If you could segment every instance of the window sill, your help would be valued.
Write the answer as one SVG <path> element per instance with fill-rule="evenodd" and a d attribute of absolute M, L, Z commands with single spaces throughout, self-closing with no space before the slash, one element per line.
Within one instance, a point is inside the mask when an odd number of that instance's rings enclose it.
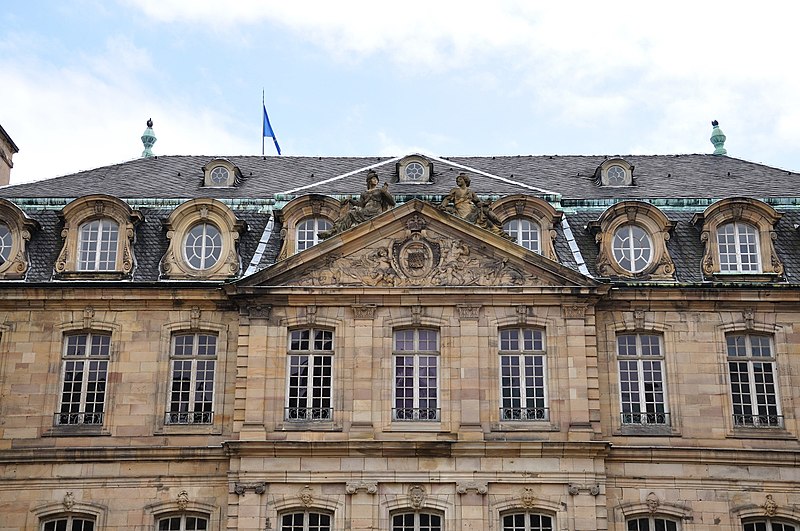
<path fill-rule="evenodd" d="M 64 272 L 55 274 L 54 278 L 58 280 L 101 281 L 113 281 L 122 280 L 130 278 L 130 274 L 127 274 L 121 271 L 66 271 Z"/>
<path fill-rule="evenodd" d="M 154 435 L 180 435 L 184 434 L 189 435 L 197 434 L 210 435 L 222 435 L 222 427 L 214 424 L 169 424 L 158 426 L 154 431 Z"/>
<path fill-rule="evenodd" d="M 727 435 L 727 438 L 736 439 L 765 439 L 788 440 L 797 440 L 797 437 L 789 432 L 782 428 L 766 428 L 734 427 L 732 432 Z"/>
<path fill-rule="evenodd" d="M 774 273 L 761 273 L 723 272 L 714 272 L 710 277 L 712 280 L 722 282 L 774 282 L 782 278 L 782 276 Z"/>
<path fill-rule="evenodd" d="M 281 424 L 276 424 L 275 431 L 293 432 L 298 431 L 313 431 L 336 432 L 340 432 L 344 430 L 340 424 L 332 422 L 321 422 L 318 421 L 314 422 L 285 422 Z"/>
<path fill-rule="evenodd" d="M 399 421 L 393 420 L 391 424 L 383 429 L 384 432 L 417 432 L 440 433 L 448 433 L 447 431 L 443 431 L 441 421 Z"/>
<path fill-rule="evenodd" d="M 507 422 L 495 423 L 491 425 L 490 430 L 492 432 L 518 432 L 525 431 L 554 432 L 559 431 L 559 427 L 556 425 L 548 421 L 515 421 L 513 422 Z"/>
<path fill-rule="evenodd" d="M 42 435 L 42 437 L 93 437 L 110 436 L 111 434 L 107 429 L 99 425 L 59 425 L 46 430 Z"/>
<path fill-rule="evenodd" d="M 620 425 L 613 435 L 624 436 L 660 437 L 680 437 L 681 433 L 676 429 L 669 425 L 643 425 L 634 424 L 630 425 Z"/>

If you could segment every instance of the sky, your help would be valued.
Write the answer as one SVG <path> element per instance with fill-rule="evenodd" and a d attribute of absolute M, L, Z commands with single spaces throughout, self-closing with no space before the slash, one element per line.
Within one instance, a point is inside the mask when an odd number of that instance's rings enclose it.
<path fill-rule="evenodd" d="M 796 36 L 800 2 L 766 2 L 755 8 L 753 2 L 535 2 L 527 0 L 406 0 L 402 2 L 247 0 L 4 0 L 0 21 L 0 123 L 21 150 L 13 158 L 12 185 L 136 159 L 142 154 L 141 136 L 150 117 L 154 123 L 156 155 L 261 155 L 262 91 L 271 122 L 284 156 L 400 156 L 415 152 L 437 156 L 589 154 L 598 155 L 711 153 L 711 120 L 719 120 L 730 156 L 800 172 L 800 74 Z M 265 154 L 276 155 L 271 139 L 266 139 Z"/>

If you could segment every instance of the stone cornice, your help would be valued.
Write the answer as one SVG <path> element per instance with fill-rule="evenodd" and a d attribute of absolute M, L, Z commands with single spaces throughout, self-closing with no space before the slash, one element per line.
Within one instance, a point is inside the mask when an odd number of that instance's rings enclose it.
<path fill-rule="evenodd" d="M 0 450 L 0 464 L 35 463 L 39 464 L 69 462 L 76 463 L 128 461 L 226 461 L 228 458 L 222 446 L 198 447 L 177 446 L 173 447 L 152 446 L 142 447 L 91 447 L 37 448 Z"/>

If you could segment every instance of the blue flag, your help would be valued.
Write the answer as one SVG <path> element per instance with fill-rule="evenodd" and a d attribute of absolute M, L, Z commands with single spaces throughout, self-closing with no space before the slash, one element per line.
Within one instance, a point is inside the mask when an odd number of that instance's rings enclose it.
<path fill-rule="evenodd" d="M 273 140 L 278 154 L 280 155 L 281 151 L 276 137 L 270 123 L 266 109 L 264 104 L 262 105 L 263 109 L 263 137 L 271 137 Z"/>

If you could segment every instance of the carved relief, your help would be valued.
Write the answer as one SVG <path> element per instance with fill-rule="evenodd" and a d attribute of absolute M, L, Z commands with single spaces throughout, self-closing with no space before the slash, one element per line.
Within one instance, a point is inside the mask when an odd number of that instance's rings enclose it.
<path fill-rule="evenodd" d="M 463 241 L 458 239 L 438 240 L 427 238 L 418 233 L 414 233 L 406 240 L 390 240 L 387 245 L 370 247 L 345 257 L 330 256 L 318 269 L 306 273 L 303 278 L 296 281 L 301 285 L 345 285 L 352 284 L 372 286 L 387 286 L 396 287 L 434 285 L 445 286 L 484 286 L 521 285 L 526 279 L 522 269 L 503 259 L 492 258 L 476 253 Z M 528 275 L 527 280 L 535 280 L 534 276 Z"/>
<path fill-rule="evenodd" d="M 650 513 L 655 514 L 658 510 L 660 505 L 660 501 L 658 497 L 654 492 L 650 492 L 646 498 L 645 502 L 647 506 Z"/>
<path fill-rule="evenodd" d="M 457 483 L 456 490 L 457 494 L 465 494 L 470 491 L 474 491 L 475 493 L 480 495 L 484 495 L 488 493 L 488 487 L 487 483 L 479 483 L 472 481 L 468 482 L 461 482 Z"/>
<path fill-rule="evenodd" d="M 479 317 L 479 311 L 482 305 L 460 304 L 456 307 L 458 307 L 459 315 L 460 320 L 477 320 Z"/>
<path fill-rule="evenodd" d="M 11 237 L 5 260 L 0 261 L 0 279 L 22 279 L 29 268 L 28 253 L 28 244 L 31 238 L 31 233 L 39 229 L 39 223 L 27 217 L 25 213 L 12 203 L 4 199 L 0 199 L 0 225 L 5 225 Z"/>
<path fill-rule="evenodd" d="M 421 508 L 424 502 L 426 496 L 426 492 L 423 486 L 419 485 L 414 485 L 409 488 L 408 495 L 410 504 L 413 508 L 417 509 Z"/>
<path fill-rule="evenodd" d="M 251 305 L 246 308 L 249 319 L 268 319 L 270 318 L 272 306 L 270 305 Z"/>
<path fill-rule="evenodd" d="M 366 304 L 355 304 L 350 306 L 353 310 L 355 319 L 374 319 L 376 305 Z"/>
<path fill-rule="evenodd" d="M 66 512 L 71 512 L 75 504 L 75 499 L 72 491 L 67 491 L 63 499 L 62 503 Z"/>
<path fill-rule="evenodd" d="M 247 490 L 250 490 L 259 495 L 266 493 L 266 482 L 250 483 L 243 483 L 235 482 L 234 492 L 240 496 L 244 495 Z"/>
<path fill-rule="evenodd" d="M 305 485 L 305 487 L 298 492 L 298 497 L 301 503 L 306 507 L 310 507 L 314 504 L 313 492 L 309 485 Z"/>
<path fill-rule="evenodd" d="M 187 490 L 181 490 L 178 495 L 176 501 L 179 510 L 184 512 L 187 508 L 189 503 L 189 498 Z"/>
<path fill-rule="evenodd" d="M 562 307 L 562 311 L 565 318 L 570 319 L 583 319 L 588 305 L 582 304 L 568 304 L 563 306 Z"/>
<path fill-rule="evenodd" d="M 368 482 L 360 481 L 358 482 L 348 482 L 346 485 L 346 490 L 347 494 L 354 494 L 362 490 L 368 494 L 373 495 L 377 493 L 378 488 L 376 482 Z"/>
<path fill-rule="evenodd" d="M 533 508 L 536 504 L 536 500 L 533 488 L 527 487 L 522 490 L 520 494 L 520 503 L 524 508 L 529 509 Z"/>
<path fill-rule="evenodd" d="M 765 515 L 771 517 L 776 516 L 778 508 L 778 504 L 774 500 L 772 494 L 767 494 L 764 502 L 762 506 Z"/>

